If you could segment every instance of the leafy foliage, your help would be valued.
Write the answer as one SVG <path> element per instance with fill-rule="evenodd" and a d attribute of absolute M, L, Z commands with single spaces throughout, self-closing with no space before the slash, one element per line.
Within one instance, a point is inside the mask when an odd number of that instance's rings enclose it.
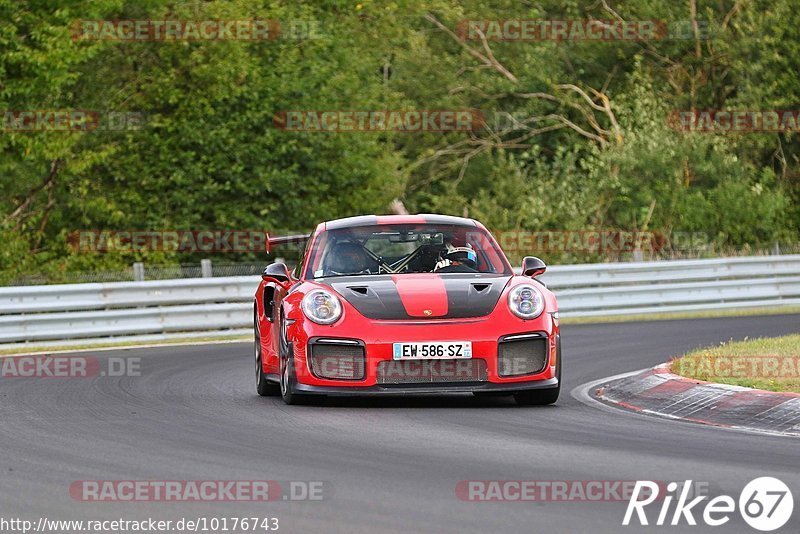
<path fill-rule="evenodd" d="M 139 251 L 126 254 L 81 254 L 68 246 L 68 235 L 80 229 L 234 229 L 307 230 L 321 220 L 357 214 L 386 212 L 392 199 L 401 199 L 410 211 L 467 214 L 482 220 L 493 230 L 615 229 L 704 233 L 716 247 L 769 247 L 774 241 L 797 242 L 800 229 L 800 147 L 796 133 L 709 134 L 678 131 L 667 123 L 671 111 L 690 109 L 794 109 L 800 101 L 800 33 L 796 10 L 790 0 L 688 0 L 684 2 L 547 0 L 533 4 L 500 0 L 454 4 L 447 1 L 275 3 L 262 0 L 184 1 L 78 0 L 68 3 L 39 0 L 0 0 L 0 106 L 4 110 L 92 110 L 141 113 L 145 120 L 138 130 L 74 132 L 1 132 L 0 143 L 0 282 L 27 273 L 119 268 L 135 260 L 162 263 L 199 260 L 200 255 Z M 313 22 L 320 31 L 313 38 L 252 41 L 113 42 L 70 39 L 71 24 L 80 19 L 254 19 Z M 455 32 L 461 19 L 664 20 L 674 29 L 698 21 L 706 35 L 647 41 L 462 41 Z M 485 128 L 470 133 L 290 132 L 275 128 L 273 118 L 283 110 L 469 109 L 479 109 L 488 120 Z M 602 256 L 553 254 L 547 261 L 591 261 Z M 258 254 L 243 254 L 225 259 L 255 259 Z"/>

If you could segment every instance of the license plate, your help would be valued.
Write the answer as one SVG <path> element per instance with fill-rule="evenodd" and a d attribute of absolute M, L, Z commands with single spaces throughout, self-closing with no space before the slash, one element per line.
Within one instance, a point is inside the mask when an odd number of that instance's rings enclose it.
<path fill-rule="evenodd" d="M 393 360 L 440 359 L 467 359 L 472 358 L 472 342 L 424 342 L 420 343 L 393 343 Z"/>

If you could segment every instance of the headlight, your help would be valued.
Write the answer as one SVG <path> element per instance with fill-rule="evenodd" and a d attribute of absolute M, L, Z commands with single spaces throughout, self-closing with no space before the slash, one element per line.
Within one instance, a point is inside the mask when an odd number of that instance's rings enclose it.
<path fill-rule="evenodd" d="M 342 311 L 342 307 L 338 298 L 329 292 L 321 289 L 317 289 L 310 292 L 302 299 L 302 308 L 305 315 L 311 320 L 319 324 L 331 324 L 337 321 L 341 317 Z"/>
<path fill-rule="evenodd" d="M 508 298 L 508 305 L 511 311 L 520 318 L 528 320 L 537 318 L 543 312 L 545 305 L 544 297 L 537 287 L 528 284 L 524 284 L 515 287 L 510 292 Z"/>

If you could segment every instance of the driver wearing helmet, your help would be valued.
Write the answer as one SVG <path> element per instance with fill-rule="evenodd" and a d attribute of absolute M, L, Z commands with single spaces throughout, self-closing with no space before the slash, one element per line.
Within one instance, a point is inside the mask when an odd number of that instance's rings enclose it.
<path fill-rule="evenodd" d="M 440 255 L 440 258 L 433 271 L 439 273 L 477 272 L 477 254 L 469 243 L 464 246 L 455 247 L 452 243 L 447 243 L 445 248 Z"/>
<path fill-rule="evenodd" d="M 326 258 L 326 275 L 347 275 L 368 273 L 372 263 L 363 246 L 357 243 L 346 241 L 336 243 Z"/>

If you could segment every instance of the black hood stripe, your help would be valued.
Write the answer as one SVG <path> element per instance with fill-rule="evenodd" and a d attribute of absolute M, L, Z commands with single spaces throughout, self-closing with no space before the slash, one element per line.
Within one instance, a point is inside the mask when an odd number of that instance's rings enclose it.
<path fill-rule="evenodd" d="M 332 288 L 345 299 L 365 317 L 382 320 L 417 320 L 421 318 L 408 315 L 395 285 L 390 275 L 366 275 L 360 276 L 332 277 L 314 280 Z M 486 316 L 493 311 L 510 277 L 496 274 L 441 275 L 447 293 L 448 314 L 434 319 L 453 318 L 469 318 Z"/>

